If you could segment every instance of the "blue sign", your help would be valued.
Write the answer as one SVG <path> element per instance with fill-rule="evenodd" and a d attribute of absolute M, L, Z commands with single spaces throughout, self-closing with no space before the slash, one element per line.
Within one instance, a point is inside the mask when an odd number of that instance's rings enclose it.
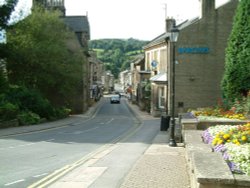
<path fill-rule="evenodd" d="M 157 65 L 157 63 L 154 59 L 151 63 L 152 68 L 153 67 L 156 67 Z"/>
<path fill-rule="evenodd" d="M 205 54 L 209 53 L 210 49 L 207 47 L 181 47 L 183 48 L 178 48 L 178 53 L 181 54 L 185 53 L 192 54 Z"/>

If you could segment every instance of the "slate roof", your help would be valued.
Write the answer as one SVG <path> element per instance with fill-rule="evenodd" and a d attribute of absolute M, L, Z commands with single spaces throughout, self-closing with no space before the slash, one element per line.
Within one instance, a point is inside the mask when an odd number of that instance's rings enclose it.
<path fill-rule="evenodd" d="M 164 43 L 167 37 L 168 38 L 170 35 L 169 31 L 168 33 L 165 32 L 149 42 L 148 44 L 143 47 L 145 49 L 150 48 L 152 46 L 162 43 Z M 195 17 L 195 18 L 188 20 L 185 21 L 176 26 L 179 30 L 181 30 L 186 27 L 190 25 L 191 25 L 199 20 L 199 17 Z"/>
<path fill-rule="evenodd" d="M 63 18 L 66 25 L 75 32 L 85 32 L 90 33 L 89 23 L 88 21 L 88 17 L 86 16 L 67 16 Z"/>

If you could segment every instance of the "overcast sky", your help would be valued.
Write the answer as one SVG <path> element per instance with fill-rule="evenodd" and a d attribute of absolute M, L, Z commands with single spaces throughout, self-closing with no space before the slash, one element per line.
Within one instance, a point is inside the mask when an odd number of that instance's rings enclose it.
<path fill-rule="evenodd" d="M 88 15 L 91 34 L 91 39 L 118 38 L 126 39 L 131 37 L 142 40 L 151 40 L 163 33 L 165 30 L 165 17 L 174 17 L 179 23 L 187 19 L 191 19 L 200 15 L 200 0 L 65 0 L 66 11 L 66 15 Z M 31 0 L 19 0 L 21 9 L 24 10 L 31 6 Z M 216 0 L 217 7 L 229 0 Z"/>

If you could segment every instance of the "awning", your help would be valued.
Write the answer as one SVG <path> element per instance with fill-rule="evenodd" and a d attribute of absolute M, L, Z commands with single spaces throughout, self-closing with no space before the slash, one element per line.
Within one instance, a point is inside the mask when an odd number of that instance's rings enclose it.
<path fill-rule="evenodd" d="M 157 82 L 166 82 L 167 80 L 167 73 L 160 73 L 150 78 L 150 81 Z"/>

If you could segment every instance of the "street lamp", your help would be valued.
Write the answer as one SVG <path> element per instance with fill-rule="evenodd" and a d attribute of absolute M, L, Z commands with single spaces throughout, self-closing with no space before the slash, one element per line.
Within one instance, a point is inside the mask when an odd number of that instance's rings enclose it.
<path fill-rule="evenodd" d="M 171 108 L 171 115 L 172 117 L 170 127 L 170 137 L 169 146 L 173 147 L 177 146 L 175 139 L 175 43 L 177 42 L 179 34 L 179 30 L 174 26 L 171 30 L 171 31 L 169 39 L 170 41 L 173 45 L 173 51 L 172 56 L 173 54 L 172 76 L 171 81 L 172 89 L 170 90 L 171 92 L 171 99 L 172 103 Z"/>

